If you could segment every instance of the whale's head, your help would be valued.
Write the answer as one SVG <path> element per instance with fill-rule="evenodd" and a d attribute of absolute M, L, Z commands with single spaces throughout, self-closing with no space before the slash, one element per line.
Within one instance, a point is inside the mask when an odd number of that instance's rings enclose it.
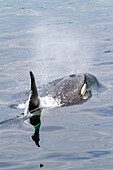
<path fill-rule="evenodd" d="M 87 84 L 85 74 L 81 73 L 77 74 L 72 74 L 68 76 L 65 77 L 59 81 L 56 85 L 51 88 L 53 89 L 50 89 L 49 94 L 51 96 L 55 99 L 59 101 L 61 105 L 65 106 L 70 105 L 83 103 L 89 96 L 86 95 L 87 91 Z"/>

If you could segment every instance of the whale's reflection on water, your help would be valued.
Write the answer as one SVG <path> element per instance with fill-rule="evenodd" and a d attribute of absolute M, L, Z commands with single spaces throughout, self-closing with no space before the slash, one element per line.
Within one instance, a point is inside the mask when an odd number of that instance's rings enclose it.
<path fill-rule="evenodd" d="M 41 124 L 41 118 L 40 120 L 41 116 L 41 112 L 43 111 L 39 110 L 39 111 L 35 112 L 31 118 L 30 116 L 30 124 L 34 126 L 35 131 L 33 135 L 31 136 L 33 141 L 34 141 L 37 146 L 40 147 L 39 140 L 40 142 L 40 139 L 39 135 L 40 137 L 39 132 Z"/>

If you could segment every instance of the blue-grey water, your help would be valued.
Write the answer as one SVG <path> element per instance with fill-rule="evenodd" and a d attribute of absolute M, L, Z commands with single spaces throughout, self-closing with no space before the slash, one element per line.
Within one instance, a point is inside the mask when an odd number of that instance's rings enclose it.
<path fill-rule="evenodd" d="M 100 170 L 113 169 L 113 0 L 56 0 L 52 1 L 48 0 L 0 0 L 0 123 L 0 170 L 13 169 L 20 170 L 24 169 L 32 170 L 30 169 L 72 170 Z M 16 109 L 15 106 L 24 102 L 28 99 L 30 86 L 30 82 L 29 71 L 31 70 L 35 73 L 37 86 L 41 86 L 60 77 L 68 75 L 72 73 L 87 72 L 96 76 L 100 82 L 106 86 L 107 90 L 100 93 L 94 91 L 91 99 L 84 104 L 44 110 L 41 115 L 41 124 L 39 133 L 40 139 L 40 147 L 37 146 L 31 137 L 34 132 L 34 127 L 21 115 L 25 109 Z"/>

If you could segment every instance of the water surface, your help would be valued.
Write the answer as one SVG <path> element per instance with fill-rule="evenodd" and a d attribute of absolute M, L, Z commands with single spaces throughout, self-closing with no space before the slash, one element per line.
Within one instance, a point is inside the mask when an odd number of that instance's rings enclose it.
<path fill-rule="evenodd" d="M 113 0 L 89 0 L 64 0 L 60 0 L 51 2 L 50 0 L 45 1 L 27 0 L 16 1 L 12 0 L 1 0 L 0 3 L 0 122 L 2 122 L 0 125 L 0 169 L 50 169 L 54 170 L 63 169 L 65 170 L 70 169 L 104 169 L 112 169 L 113 165 L 113 90 L 113 23 Z M 16 109 L 14 106 L 24 102 L 28 99 L 30 86 L 29 70 L 31 70 L 35 73 L 37 86 L 40 86 L 58 78 L 71 74 L 71 73 L 86 72 L 93 74 L 108 88 L 102 93 L 94 92 L 92 98 L 82 105 L 78 105 L 61 108 L 57 108 L 44 110 L 41 114 L 41 124 L 39 133 L 40 139 L 40 147 L 37 146 L 31 137 L 34 132 L 34 127 L 30 124 L 28 119 L 21 117 L 24 110 Z"/>

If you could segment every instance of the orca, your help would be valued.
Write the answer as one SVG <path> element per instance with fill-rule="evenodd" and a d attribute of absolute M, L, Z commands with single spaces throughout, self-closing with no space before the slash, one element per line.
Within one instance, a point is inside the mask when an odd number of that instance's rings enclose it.
<path fill-rule="evenodd" d="M 79 104 L 86 102 L 92 95 L 91 90 L 92 85 L 96 87 L 101 87 L 101 85 L 96 78 L 96 77 L 90 74 L 78 73 L 80 74 L 72 74 L 63 78 L 59 79 L 48 91 L 45 96 L 41 98 L 39 95 L 36 85 L 34 74 L 30 70 L 31 88 L 31 92 L 28 107 L 28 111 L 31 113 L 33 113 L 37 111 L 46 107 L 62 106 L 66 106 L 70 105 Z"/>

